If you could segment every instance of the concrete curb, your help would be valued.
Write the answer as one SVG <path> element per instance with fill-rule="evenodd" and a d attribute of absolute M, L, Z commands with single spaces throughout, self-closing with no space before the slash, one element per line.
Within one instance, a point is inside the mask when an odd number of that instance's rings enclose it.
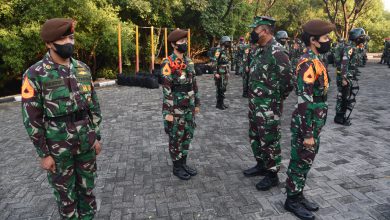
<path fill-rule="evenodd" d="M 12 96 L 0 97 L 0 103 L 18 102 L 22 101 L 21 100 L 21 95 L 14 95 Z M 109 80 L 111 81 L 99 82 L 94 83 L 95 88 L 100 88 L 109 86 L 116 85 L 116 80 Z"/>

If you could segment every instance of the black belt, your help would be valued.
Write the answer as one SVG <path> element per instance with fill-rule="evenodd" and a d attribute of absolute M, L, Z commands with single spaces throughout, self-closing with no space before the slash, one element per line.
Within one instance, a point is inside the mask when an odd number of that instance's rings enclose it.
<path fill-rule="evenodd" d="M 70 114 L 62 116 L 54 117 L 48 117 L 47 119 L 48 121 L 61 122 L 75 122 L 83 120 L 87 118 L 88 116 L 89 115 L 87 110 L 83 110 L 83 111 L 74 112 Z"/>
<path fill-rule="evenodd" d="M 193 90 L 192 88 L 192 84 L 185 84 L 181 85 L 176 85 L 172 86 L 171 90 L 173 91 L 171 92 L 189 92 Z"/>
<path fill-rule="evenodd" d="M 327 101 L 327 97 L 325 96 L 313 96 L 313 102 L 316 103 L 326 102 Z"/>

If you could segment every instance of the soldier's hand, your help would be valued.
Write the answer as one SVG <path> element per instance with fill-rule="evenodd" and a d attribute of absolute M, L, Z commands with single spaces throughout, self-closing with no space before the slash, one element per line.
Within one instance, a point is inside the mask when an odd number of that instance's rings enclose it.
<path fill-rule="evenodd" d="M 342 85 L 344 86 L 348 85 L 348 81 L 345 79 L 342 80 Z"/>
<path fill-rule="evenodd" d="M 96 155 L 99 155 L 102 149 L 102 148 L 100 143 L 97 139 L 94 144 L 93 148 L 95 148 L 95 151 Z"/>
<path fill-rule="evenodd" d="M 303 143 L 306 148 L 313 148 L 315 144 L 314 138 L 312 137 L 310 138 L 305 138 Z"/>
<path fill-rule="evenodd" d="M 199 114 L 200 112 L 200 108 L 199 107 L 195 107 L 195 114 Z"/>
<path fill-rule="evenodd" d="M 215 74 L 215 78 L 219 79 L 220 77 L 220 75 L 219 74 Z"/>
<path fill-rule="evenodd" d="M 46 156 L 48 157 L 41 158 L 40 164 L 42 168 L 49 171 L 53 173 L 55 173 L 56 168 L 54 159 L 50 156 Z"/>
<path fill-rule="evenodd" d="M 170 121 L 168 122 L 173 122 L 173 115 L 168 114 L 167 116 L 166 114 L 165 120 Z"/>

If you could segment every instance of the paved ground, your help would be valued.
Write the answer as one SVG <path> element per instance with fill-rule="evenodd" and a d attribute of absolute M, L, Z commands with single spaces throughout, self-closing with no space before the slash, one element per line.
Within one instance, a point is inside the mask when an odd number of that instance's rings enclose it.
<path fill-rule="evenodd" d="M 98 91 L 104 116 L 103 129 L 104 150 L 98 160 L 98 175 L 96 193 L 98 200 L 98 219 L 296 219 L 291 215 L 285 212 L 282 206 L 285 199 L 284 183 L 268 192 L 258 192 L 254 186 L 260 178 L 245 178 L 242 174 L 242 170 L 255 164 L 248 142 L 247 100 L 241 98 L 241 79 L 233 76 L 228 89 L 227 98 L 230 108 L 223 112 L 215 109 L 214 85 L 210 76 L 202 76 L 198 78 L 201 92 L 202 112 L 197 119 L 198 125 L 190 154 L 190 163 L 197 167 L 199 175 L 187 182 L 179 180 L 171 174 L 171 164 L 167 148 L 167 138 L 163 130 L 161 111 L 161 90 L 152 90 L 124 87 L 110 87 Z M 362 70 L 361 87 L 356 108 L 353 114 L 353 126 L 349 127 L 338 126 L 333 123 L 335 100 L 335 85 L 334 69 L 331 69 L 332 83 L 329 99 L 330 111 L 327 124 L 323 132 L 320 152 L 309 175 L 305 195 L 320 204 L 321 208 L 316 215 L 320 219 L 390 219 L 390 110 L 389 88 L 390 69 L 383 65 L 370 64 Z M 38 161 L 32 145 L 27 136 L 21 121 L 20 103 L 0 104 L 0 153 L 0 219 L 59 219 L 53 195 L 48 185 L 45 172 L 38 167 Z M 285 180 L 286 167 L 289 160 L 289 123 L 296 96 L 291 94 L 285 105 L 282 133 L 283 165 L 280 174 L 281 182 Z"/>

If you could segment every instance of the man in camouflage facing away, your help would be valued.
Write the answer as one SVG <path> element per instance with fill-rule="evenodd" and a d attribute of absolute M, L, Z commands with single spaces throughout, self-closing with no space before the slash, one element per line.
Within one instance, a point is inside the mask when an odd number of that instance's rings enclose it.
<path fill-rule="evenodd" d="M 296 86 L 297 104 L 292 115 L 291 128 L 291 157 L 287 172 L 288 177 L 286 181 L 286 186 L 287 198 L 284 206 L 286 210 L 291 212 L 301 219 L 310 220 L 315 218 L 311 211 L 317 211 L 319 208 L 317 204 L 308 201 L 303 195 L 303 190 L 308 173 L 313 163 L 313 161 L 319 149 L 320 137 L 320 133 L 326 121 L 328 107 L 327 102 L 327 92 L 329 88 L 329 80 L 327 70 L 319 55 L 327 53 L 330 49 L 330 44 L 329 33 L 336 28 L 332 23 L 319 20 L 312 20 L 303 25 L 302 40 L 307 47 L 305 52 L 301 57 L 297 66 L 296 74 L 297 80 Z"/>
<path fill-rule="evenodd" d="M 249 98 L 249 135 L 251 147 L 258 165 L 244 171 L 244 175 L 248 177 L 251 176 L 266 175 L 260 182 L 256 184 L 256 189 L 265 191 L 278 184 L 279 180 L 277 174 L 280 168 L 281 158 L 280 137 L 281 139 L 280 128 L 283 102 L 287 97 L 293 88 L 293 76 L 287 52 L 273 37 L 275 19 L 268 17 L 263 16 L 254 18 L 254 22 L 250 27 L 254 28 L 251 34 L 251 39 L 259 45 L 253 58 L 250 65 Z"/>
<path fill-rule="evenodd" d="M 196 126 L 195 121 L 195 115 L 199 113 L 200 109 L 200 102 L 196 78 L 193 61 L 188 57 L 184 55 L 187 50 L 187 39 L 188 31 L 177 29 L 169 34 L 168 39 L 174 50 L 173 54 L 163 60 L 161 67 L 163 80 L 162 84 L 163 88 L 163 99 L 162 112 L 164 120 L 164 128 L 169 137 L 169 150 L 171 158 L 173 162 L 173 174 L 183 180 L 188 180 L 198 172 L 187 165 L 187 157 Z"/>
<path fill-rule="evenodd" d="M 228 106 L 224 104 L 225 94 L 227 89 L 228 81 L 230 73 L 229 66 L 231 58 L 231 39 L 227 36 L 223 36 L 220 41 L 220 45 L 215 52 L 214 56 L 212 60 L 215 66 L 214 77 L 215 84 L 216 88 L 216 100 L 217 98 L 216 108 L 221 110 L 225 110 Z"/>
<path fill-rule="evenodd" d="M 96 174 L 96 156 L 101 152 L 99 126 L 102 119 L 99 104 L 92 80 L 90 71 L 87 65 L 71 57 L 73 52 L 74 44 L 74 21 L 70 19 L 56 18 L 45 21 L 41 31 L 41 37 L 49 50 L 44 58 L 29 68 L 23 75 L 22 96 L 22 114 L 24 124 L 41 160 L 41 167 L 47 171 L 48 181 L 53 188 L 55 197 L 57 201 L 60 215 L 64 219 L 92 219 L 96 211 L 96 201 L 92 191 L 94 187 L 94 181 Z"/>

